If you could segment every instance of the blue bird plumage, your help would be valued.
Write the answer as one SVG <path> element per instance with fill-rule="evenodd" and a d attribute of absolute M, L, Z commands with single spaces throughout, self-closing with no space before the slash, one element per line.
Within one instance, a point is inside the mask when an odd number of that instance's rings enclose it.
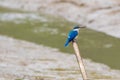
<path fill-rule="evenodd" d="M 79 26 L 75 26 L 73 29 L 73 30 L 70 31 L 68 35 L 68 37 L 64 46 L 67 47 L 71 41 L 72 41 L 77 37 L 79 28 L 81 28 Z"/>

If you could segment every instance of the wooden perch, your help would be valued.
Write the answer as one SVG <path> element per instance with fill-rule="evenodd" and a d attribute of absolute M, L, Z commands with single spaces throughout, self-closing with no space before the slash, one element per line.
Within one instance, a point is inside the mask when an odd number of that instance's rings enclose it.
<path fill-rule="evenodd" d="M 77 44 L 76 41 L 74 41 L 72 42 L 73 46 L 76 56 L 79 66 L 81 74 L 82 74 L 83 80 L 88 80 L 87 76 L 84 65 L 82 59 L 82 57 L 81 57 L 79 49 Z"/>

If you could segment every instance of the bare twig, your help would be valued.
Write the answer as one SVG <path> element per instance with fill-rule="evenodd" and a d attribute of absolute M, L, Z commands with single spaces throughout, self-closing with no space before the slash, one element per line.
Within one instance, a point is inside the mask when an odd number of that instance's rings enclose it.
<path fill-rule="evenodd" d="M 72 42 L 73 46 L 76 56 L 79 66 L 83 79 L 84 80 L 88 80 L 87 76 L 84 65 L 82 59 L 82 57 L 81 57 L 79 49 L 77 44 L 76 41 L 74 41 Z"/>

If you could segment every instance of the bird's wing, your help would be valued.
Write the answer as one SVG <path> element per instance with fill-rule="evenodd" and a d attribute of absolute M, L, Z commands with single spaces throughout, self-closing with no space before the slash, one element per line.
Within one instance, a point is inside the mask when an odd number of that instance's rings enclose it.
<path fill-rule="evenodd" d="M 71 42 L 78 34 L 78 32 L 77 31 L 73 31 L 73 30 L 69 32 L 68 38 Z"/>
<path fill-rule="evenodd" d="M 64 46 L 66 46 L 64 47 L 68 46 L 69 42 L 71 42 L 73 39 L 74 41 L 74 39 L 78 34 L 78 32 L 77 31 L 73 31 L 73 30 L 69 32 L 68 37 Z"/>

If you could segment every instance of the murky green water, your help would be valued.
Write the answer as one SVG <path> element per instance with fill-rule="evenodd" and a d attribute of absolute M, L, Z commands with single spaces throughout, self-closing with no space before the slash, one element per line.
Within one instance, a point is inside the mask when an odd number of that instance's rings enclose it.
<path fill-rule="evenodd" d="M 69 45 L 69 47 L 65 48 L 64 45 L 67 35 L 68 31 L 71 30 L 73 25 L 75 25 L 75 23 L 69 22 L 61 18 L 57 17 L 52 17 L 48 15 L 45 14 L 45 15 L 38 14 L 37 16 L 40 17 L 42 17 L 48 20 L 49 21 L 44 21 L 37 19 L 30 20 L 32 19 L 28 17 L 23 19 L 15 18 L 15 20 L 5 21 L 0 20 L 0 35 L 4 35 L 12 37 L 19 39 L 26 40 L 31 42 L 35 42 L 35 43 L 56 48 L 58 48 L 60 51 L 70 53 L 74 53 L 73 48 L 72 50 L 72 45 Z M 116 69 L 120 69 L 120 62 L 119 64 L 120 58 L 120 39 L 115 38 L 104 34 L 104 33 L 97 32 L 89 29 L 84 29 L 80 31 L 80 34 L 78 40 L 79 45 L 81 53 L 84 58 L 88 58 L 92 59 L 92 60 L 97 62 L 106 64 L 112 68 Z M 1 8 L 1 14 L 4 14 L 9 12 L 10 14 L 13 13 L 13 14 L 17 12 L 18 13 L 22 16 L 23 12 L 11 11 L 11 12 L 7 10 L 3 10 L 3 12 Z M 23 22 L 19 22 L 19 20 L 21 21 Z M 15 21 L 16 21 L 18 22 L 16 23 Z M 8 16 L 10 16 L 9 14 Z"/>

